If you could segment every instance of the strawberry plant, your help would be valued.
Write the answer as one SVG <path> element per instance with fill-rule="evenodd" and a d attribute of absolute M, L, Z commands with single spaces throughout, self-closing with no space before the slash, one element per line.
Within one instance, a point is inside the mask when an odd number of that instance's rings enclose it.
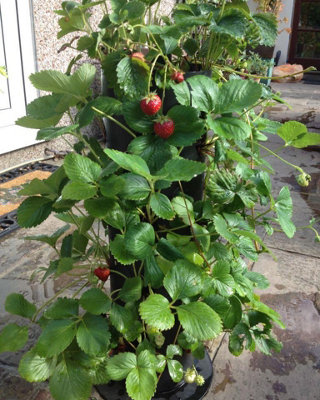
<path fill-rule="evenodd" d="M 268 280 L 261 274 L 250 270 L 250 265 L 264 252 L 271 253 L 258 232 L 271 235 L 274 229 L 281 230 L 291 239 L 297 229 L 292 221 L 292 200 L 287 186 L 274 193 L 270 178 L 274 168 L 264 155 L 276 157 L 298 171 L 298 183 L 307 185 L 310 177 L 299 167 L 288 162 L 268 147 L 268 135 L 278 135 L 286 146 L 301 148 L 320 142 L 318 134 L 308 132 L 303 124 L 292 121 L 281 124 L 264 118 L 263 109 L 283 100 L 268 88 L 251 80 L 242 80 L 226 61 L 226 57 L 238 58 L 238 47 L 273 37 L 273 19 L 264 15 L 251 16 L 244 2 L 194 2 L 176 5 L 170 17 L 163 17 L 164 24 L 159 23 L 158 6 L 153 14 L 151 8 L 155 1 L 113 1 L 110 12 L 103 1 L 62 2 L 59 37 L 75 31 L 75 40 L 64 45 L 74 47 L 100 62 L 109 88 L 115 95 L 95 95 L 91 88 L 97 69 L 90 63 L 77 64 L 80 58 L 72 59 L 67 73 L 51 70 L 38 72 L 29 77 L 35 88 L 48 93 L 29 104 L 26 115 L 17 121 L 17 125 L 38 129 L 38 140 L 47 140 L 71 134 L 75 141 L 60 167 L 48 179 L 31 181 L 20 193 L 27 197 L 18 208 L 18 223 L 25 228 L 31 228 L 54 216 L 65 223 L 64 227 L 48 235 L 30 236 L 25 239 L 45 242 L 54 249 L 56 255 L 39 273 L 43 282 L 65 274 L 75 276 L 73 281 L 42 305 L 32 304 L 20 294 L 10 294 L 5 303 L 5 310 L 41 327 L 41 333 L 35 344 L 21 359 L 19 369 L 21 376 L 32 383 L 49 380 L 50 390 L 56 400 L 87 400 L 90 396 L 92 385 L 106 384 L 111 381 L 123 381 L 128 395 L 134 400 L 150 400 L 154 395 L 164 373 L 175 382 L 196 383 L 200 388 L 205 382 L 195 365 L 185 367 L 182 361 L 185 354 L 201 359 L 205 354 L 204 341 L 216 338 L 223 332 L 229 332 L 229 351 L 237 357 L 244 351 L 259 350 L 266 354 L 281 350 L 281 345 L 272 333 L 273 324 L 285 328 L 279 315 L 260 300 L 254 290 L 268 288 Z M 122 129 L 123 140 L 130 138 L 126 151 L 108 147 L 85 135 L 84 131 L 95 119 L 102 126 L 106 119 Z M 28 327 L 10 323 L 0 332 L 0 351 L 17 351 L 28 342 Z M 89 8 L 102 7 L 105 11 L 97 32 L 91 29 Z M 169 76 L 184 68 L 186 73 L 177 82 Z M 151 112 L 145 111 L 150 96 L 158 102 Z M 195 69 L 208 68 L 204 74 L 187 74 L 188 67 Z M 64 115 L 70 119 L 69 125 L 58 124 Z M 196 156 L 187 158 L 191 148 Z M 64 291 L 75 290 L 69 298 Z M 320 238 L 311 221 L 310 226 Z"/>

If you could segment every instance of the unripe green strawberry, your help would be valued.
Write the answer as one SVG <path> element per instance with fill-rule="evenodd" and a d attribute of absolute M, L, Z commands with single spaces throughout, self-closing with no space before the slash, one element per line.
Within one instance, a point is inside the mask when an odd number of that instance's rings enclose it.
<path fill-rule="evenodd" d="M 310 175 L 305 173 L 302 173 L 296 177 L 297 182 L 300 186 L 305 187 L 307 187 L 309 184 L 311 180 L 311 176 Z"/>
<path fill-rule="evenodd" d="M 195 379 L 195 384 L 196 382 L 197 386 L 202 386 L 205 382 L 204 378 L 203 377 L 203 376 L 198 374 Z"/>
<path fill-rule="evenodd" d="M 185 373 L 184 375 L 184 379 L 186 383 L 191 383 L 195 382 L 196 376 L 197 376 L 195 370 L 192 368 L 188 368 Z"/>

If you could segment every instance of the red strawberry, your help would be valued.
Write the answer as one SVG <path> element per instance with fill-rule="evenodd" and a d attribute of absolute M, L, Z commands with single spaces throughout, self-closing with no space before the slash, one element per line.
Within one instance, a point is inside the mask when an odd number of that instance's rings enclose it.
<path fill-rule="evenodd" d="M 171 79 L 177 83 L 180 83 L 184 81 L 184 73 L 180 71 L 174 71 L 171 75 Z"/>
<path fill-rule="evenodd" d="M 105 282 L 108 278 L 110 274 L 110 270 L 107 268 L 106 268 L 99 267 L 94 270 L 94 273 L 100 280 Z"/>
<path fill-rule="evenodd" d="M 140 103 L 141 110 L 147 115 L 153 115 L 157 113 L 160 109 L 162 105 L 162 102 L 159 96 L 153 93 L 146 97 L 141 100 Z"/>
<path fill-rule="evenodd" d="M 139 59 L 140 60 L 144 62 L 145 62 L 145 58 L 143 53 L 139 52 L 135 52 L 131 54 L 131 58 Z"/>
<path fill-rule="evenodd" d="M 175 127 L 174 121 L 171 118 L 164 116 L 159 117 L 154 124 L 154 132 L 159 136 L 164 139 L 168 138 L 173 134 Z"/>

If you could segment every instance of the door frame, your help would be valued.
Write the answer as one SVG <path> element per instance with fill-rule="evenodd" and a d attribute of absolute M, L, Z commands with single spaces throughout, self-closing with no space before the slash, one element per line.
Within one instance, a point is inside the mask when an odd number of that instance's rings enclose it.
<path fill-rule="evenodd" d="M 15 55 L 20 65 L 16 67 L 20 72 L 18 78 L 20 87 L 22 87 L 23 98 L 21 100 L 21 107 L 19 107 L 19 115 L 21 108 L 21 113 L 18 117 L 26 115 L 26 105 L 39 96 L 39 92 L 32 85 L 29 79 L 29 75 L 37 71 L 36 50 L 34 30 L 32 0 L 0 0 L 0 4 L 4 9 L 7 7 L 15 7 L 9 11 L 16 14 L 16 29 L 14 43 L 14 51 L 19 51 L 19 55 Z M 24 128 L 14 125 L 13 121 L 8 124 L 5 123 L 6 117 L 4 123 L 0 128 L 0 155 L 32 145 L 36 143 L 36 136 L 37 130 Z M 6 43 L 7 51 L 10 46 L 7 39 L 4 37 L 4 43 Z M 10 109 L 7 110 L 10 114 Z"/>
<path fill-rule="evenodd" d="M 311 66 L 313 66 L 320 70 L 320 59 L 305 58 L 297 57 L 295 55 L 296 47 L 298 39 L 298 35 L 299 31 L 310 31 L 310 29 L 307 30 L 299 27 L 299 23 L 301 10 L 301 6 L 302 2 L 313 3 L 318 2 L 315 0 L 295 0 L 294 9 L 291 38 L 290 40 L 289 57 L 289 62 L 292 64 L 302 64 L 304 68 Z M 319 30 L 314 29 L 320 33 L 320 27 Z"/>

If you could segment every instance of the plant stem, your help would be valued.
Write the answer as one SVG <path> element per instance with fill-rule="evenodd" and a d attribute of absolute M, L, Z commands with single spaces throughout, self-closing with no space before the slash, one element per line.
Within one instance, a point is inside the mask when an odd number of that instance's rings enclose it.
<path fill-rule="evenodd" d="M 99 114 L 109 119 L 114 122 L 128 133 L 133 137 L 136 138 L 136 135 L 128 128 L 117 120 L 111 116 L 103 112 L 95 107 L 91 107 L 92 109 L 93 110 Z"/>

